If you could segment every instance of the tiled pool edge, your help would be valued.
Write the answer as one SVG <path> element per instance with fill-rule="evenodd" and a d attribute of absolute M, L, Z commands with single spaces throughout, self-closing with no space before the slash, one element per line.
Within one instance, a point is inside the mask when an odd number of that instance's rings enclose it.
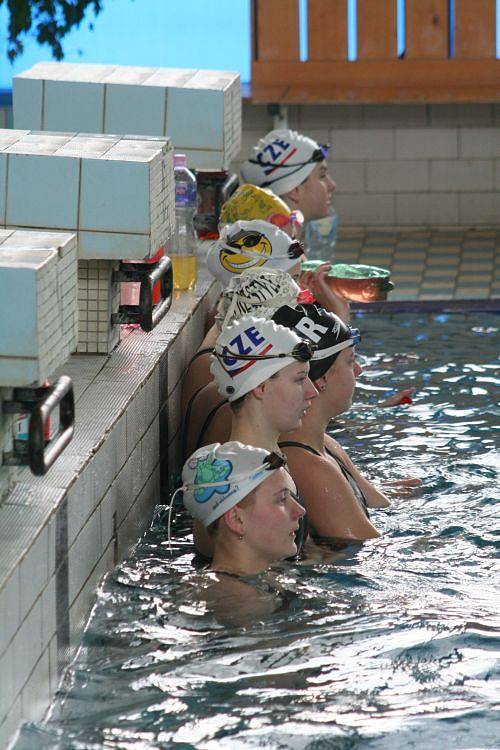
<path fill-rule="evenodd" d="M 0 507 L 0 748 L 8 746 L 21 722 L 41 719 L 58 684 L 62 672 L 78 646 L 98 582 L 104 573 L 128 552 L 150 522 L 152 508 L 159 500 L 160 486 L 179 470 L 180 378 L 187 361 L 203 336 L 206 312 L 216 300 L 217 288 L 202 270 L 196 290 L 177 296 L 167 317 L 149 334 L 134 330 L 109 357 L 76 355 L 60 370 L 72 376 L 75 383 L 77 426 L 74 440 L 45 478 L 34 478 L 24 469 L 17 485 Z"/>

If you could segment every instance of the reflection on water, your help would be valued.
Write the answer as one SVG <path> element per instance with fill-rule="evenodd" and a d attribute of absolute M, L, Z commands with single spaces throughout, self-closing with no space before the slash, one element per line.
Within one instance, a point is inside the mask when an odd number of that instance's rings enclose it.
<path fill-rule="evenodd" d="M 68 683 L 46 724 L 25 726 L 17 746 L 18 750 L 85 749 L 153 750 L 167 748 L 307 748 L 311 750 L 361 748 L 380 750 L 390 748 L 495 748 L 499 747 L 497 650 L 500 609 L 498 570 L 498 454 L 494 448 L 499 419 L 497 354 L 499 319 L 492 315 L 399 316 L 395 318 L 368 316 L 357 321 L 364 335 L 360 354 L 365 370 L 359 381 L 358 403 L 345 420 L 332 427 L 333 433 L 372 477 L 396 479 L 410 474 L 422 478 L 422 487 L 410 496 L 395 498 L 392 508 L 375 512 L 375 522 L 385 536 L 335 554 L 332 560 L 313 565 L 280 564 L 270 577 L 287 593 L 287 607 L 245 627 L 223 627 L 196 592 L 206 583 L 207 574 L 193 570 L 191 544 L 185 517 L 177 515 L 173 561 L 169 557 L 161 518 L 135 551 L 105 582 Z M 417 386 L 413 405 L 397 409 L 366 408 L 384 396 L 387 383 L 397 388 Z"/>

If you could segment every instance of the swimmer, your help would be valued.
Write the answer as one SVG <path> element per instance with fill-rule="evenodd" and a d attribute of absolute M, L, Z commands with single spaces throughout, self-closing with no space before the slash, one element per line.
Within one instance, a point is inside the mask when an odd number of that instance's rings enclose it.
<path fill-rule="evenodd" d="M 211 425 L 206 432 L 206 443 L 236 441 L 279 453 L 278 440 L 280 433 L 298 428 L 305 414 L 316 396 L 316 390 L 309 379 L 309 363 L 314 349 L 294 332 L 269 320 L 245 316 L 223 331 L 217 341 L 211 367 L 220 398 L 224 399 L 214 422 L 216 429 Z M 200 524 L 194 523 L 194 538 L 197 551 L 209 558 L 212 553 L 212 543 Z M 210 438 L 214 432 L 223 435 L 222 440 Z"/>
<path fill-rule="evenodd" d="M 283 307 L 274 316 L 275 321 L 290 328 L 316 345 L 316 350 L 310 363 L 310 376 L 318 392 L 318 396 L 304 415 L 299 428 L 280 438 L 279 446 L 287 455 L 291 472 L 306 507 L 311 528 L 317 538 L 332 540 L 338 544 L 375 538 L 380 536 L 369 515 L 369 508 L 382 508 L 391 505 L 386 495 L 363 476 L 337 441 L 327 434 L 326 430 L 331 420 L 351 407 L 357 377 L 362 371 L 355 357 L 355 345 L 360 339 L 358 331 L 349 327 L 335 315 L 314 305 L 300 305 L 295 308 Z"/>
<path fill-rule="evenodd" d="M 247 270 L 253 269 L 257 271 L 277 270 L 289 273 L 298 272 L 303 254 L 302 245 L 277 227 L 264 221 L 241 221 L 224 227 L 219 240 L 212 243 L 207 255 L 207 263 L 210 273 L 225 287 Z M 210 354 L 221 329 L 214 323 L 206 334 L 199 348 L 186 369 L 182 385 L 181 408 L 185 412 L 191 399 L 198 390 L 212 380 L 210 372 Z"/>
<path fill-rule="evenodd" d="M 264 188 L 269 188 L 284 201 L 294 211 L 300 211 L 304 218 L 304 223 L 329 216 L 333 193 L 336 189 L 336 184 L 328 173 L 328 167 L 326 159 L 329 146 L 319 144 L 311 138 L 290 129 L 272 130 L 257 143 L 250 158 L 242 165 L 241 174 L 243 181 Z M 324 278 L 330 267 L 329 263 L 321 266 L 315 271 L 302 274 L 299 280 L 300 284 L 310 289 L 320 304 L 325 308 L 334 312 L 347 322 L 349 318 L 349 302 L 332 293 Z"/>
<path fill-rule="evenodd" d="M 222 445 L 218 443 L 200 449 L 189 458 L 183 469 L 181 490 L 185 507 L 205 530 L 213 544 L 210 583 L 203 591 L 203 596 L 218 618 L 229 624 L 240 625 L 250 620 L 273 612 L 282 605 L 278 591 L 266 590 L 246 578 L 266 571 L 273 562 L 297 554 L 295 535 L 305 510 L 296 500 L 294 482 L 284 469 L 285 461 L 281 455 L 256 447 L 233 441 Z"/>

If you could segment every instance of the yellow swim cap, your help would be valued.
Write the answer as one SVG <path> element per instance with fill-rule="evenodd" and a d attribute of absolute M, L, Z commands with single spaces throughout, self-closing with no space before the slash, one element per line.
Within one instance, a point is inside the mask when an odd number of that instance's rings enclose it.
<path fill-rule="evenodd" d="M 297 211 L 292 211 L 284 201 L 269 190 L 249 184 L 244 184 L 238 188 L 222 206 L 219 223 L 220 227 L 242 220 L 248 221 L 258 219 L 270 222 L 282 229 L 289 225 L 303 225 L 303 215 Z"/>

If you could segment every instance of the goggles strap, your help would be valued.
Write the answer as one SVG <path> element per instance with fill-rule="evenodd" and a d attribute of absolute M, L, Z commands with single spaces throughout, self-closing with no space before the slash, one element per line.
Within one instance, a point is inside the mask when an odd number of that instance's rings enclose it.
<path fill-rule="evenodd" d="M 317 350 L 313 355 L 312 360 L 317 360 L 324 359 L 343 350 L 347 348 L 355 345 L 355 341 L 353 337 L 325 349 L 321 349 Z"/>

